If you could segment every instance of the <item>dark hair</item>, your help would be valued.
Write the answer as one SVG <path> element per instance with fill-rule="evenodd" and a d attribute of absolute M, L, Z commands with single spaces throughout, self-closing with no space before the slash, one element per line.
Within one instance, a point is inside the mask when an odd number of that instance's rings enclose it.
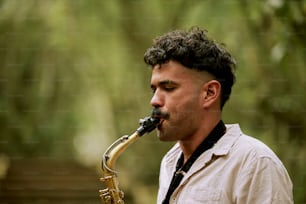
<path fill-rule="evenodd" d="M 224 47 L 208 37 L 206 30 L 202 30 L 197 27 L 194 27 L 187 31 L 181 30 L 172 31 L 154 39 L 152 47 L 148 49 L 144 55 L 144 60 L 146 64 L 153 66 L 165 63 L 170 60 L 176 61 L 188 68 L 200 71 L 206 71 L 215 76 L 221 85 L 221 110 L 225 103 L 229 98 L 232 87 L 235 81 L 234 69 L 236 64 L 235 61 Z"/>

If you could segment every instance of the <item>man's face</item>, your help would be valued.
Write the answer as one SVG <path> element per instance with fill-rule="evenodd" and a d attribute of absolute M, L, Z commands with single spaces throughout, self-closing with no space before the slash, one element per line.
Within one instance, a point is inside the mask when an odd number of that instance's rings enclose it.
<path fill-rule="evenodd" d="M 151 80 L 151 87 L 154 93 L 151 102 L 152 106 L 169 115 L 169 117 L 162 117 L 160 125 L 158 125 L 158 137 L 163 141 L 167 141 L 188 140 L 199 128 L 201 124 L 200 122 L 203 115 L 201 102 L 202 92 L 202 86 L 205 82 L 203 77 L 203 73 L 199 73 L 198 71 L 189 69 L 177 62 L 173 61 L 170 61 L 160 66 L 158 65 L 153 68 Z"/>

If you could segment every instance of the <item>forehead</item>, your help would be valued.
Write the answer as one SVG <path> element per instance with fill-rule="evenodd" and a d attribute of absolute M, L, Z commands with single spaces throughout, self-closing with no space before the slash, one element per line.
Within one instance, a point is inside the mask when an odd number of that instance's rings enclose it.
<path fill-rule="evenodd" d="M 173 81 L 178 83 L 189 82 L 187 81 L 194 82 L 198 82 L 202 83 L 202 82 L 207 80 L 207 79 L 211 78 L 208 73 L 204 72 L 200 72 L 193 69 L 190 69 L 175 61 L 170 61 L 161 65 L 156 65 L 153 67 L 151 80 L 151 84 L 159 83 L 160 81 L 164 81 L 168 80 Z"/>

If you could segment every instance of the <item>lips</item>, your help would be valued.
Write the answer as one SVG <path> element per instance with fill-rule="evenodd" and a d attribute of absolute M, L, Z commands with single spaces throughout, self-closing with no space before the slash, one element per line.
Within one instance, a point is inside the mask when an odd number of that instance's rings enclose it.
<path fill-rule="evenodd" d="M 152 111 L 152 117 L 155 118 L 161 119 L 160 120 L 160 121 L 158 125 L 157 124 L 157 128 L 160 132 L 163 126 L 163 122 L 168 119 L 169 119 L 170 116 L 169 115 L 167 112 L 160 110 L 162 109 L 154 108 Z"/>
<path fill-rule="evenodd" d="M 161 119 L 157 127 L 158 130 L 161 130 L 162 128 L 163 122 L 166 120 L 162 119 Z"/>

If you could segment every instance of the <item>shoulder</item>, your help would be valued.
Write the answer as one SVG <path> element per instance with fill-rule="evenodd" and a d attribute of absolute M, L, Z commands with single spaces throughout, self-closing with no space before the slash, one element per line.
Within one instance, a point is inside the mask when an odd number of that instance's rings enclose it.
<path fill-rule="evenodd" d="M 239 164 L 241 168 L 246 168 L 250 170 L 253 168 L 259 170 L 257 169 L 272 167 L 277 169 L 281 171 L 286 171 L 284 165 L 272 149 L 263 142 L 255 138 L 245 134 L 240 130 L 239 126 L 235 125 L 236 126 L 228 126 L 228 132 L 224 135 L 226 141 L 226 137 L 231 137 L 236 139 L 232 139 L 231 147 L 229 149 L 228 154 L 228 158 Z"/>
<path fill-rule="evenodd" d="M 235 184 L 237 187 L 234 194 L 240 199 L 244 200 L 248 199 L 255 201 L 251 203 L 258 203 L 264 200 L 269 199 L 278 203 L 292 203 L 292 190 L 293 186 L 289 175 L 284 165 L 275 153 L 265 144 L 261 141 L 253 137 L 247 135 L 236 129 L 234 133 L 241 132 L 237 135 L 231 137 L 236 138 L 233 143 L 227 155 L 225 155 L 228 164 L 232 166 L 236 176 Z"/>
<path fill-rule="evenodd" d="M 269 147 L 263 142 L 258 139 L 243 133 L 240 128 L 239 125 L 227 125 L 227 131 L 225 135 L 223 137 L 220 142 L 222 146 L 228 147 L 228 151 L 232 152 L 239 151 L 240 153 L 244 152 L 245 153 L 250 153 L 257 157 L 270 157 L 274 158 L 277 157 L 270 147 Z"/>
<path fill-rule="evenodd" d="M 258 139 L 255 138 L 244 134 L 242 134 L 234 145 L 233 147 L 233 151 L 244 152 L 249 154 L 253 156 L 253 157 L 257 159 L 261 159 L 265 158 L 270 159 L 275 162 L 280 162 L 279 158 L 277 156 L 274 151 L 263 142 Z"/>

